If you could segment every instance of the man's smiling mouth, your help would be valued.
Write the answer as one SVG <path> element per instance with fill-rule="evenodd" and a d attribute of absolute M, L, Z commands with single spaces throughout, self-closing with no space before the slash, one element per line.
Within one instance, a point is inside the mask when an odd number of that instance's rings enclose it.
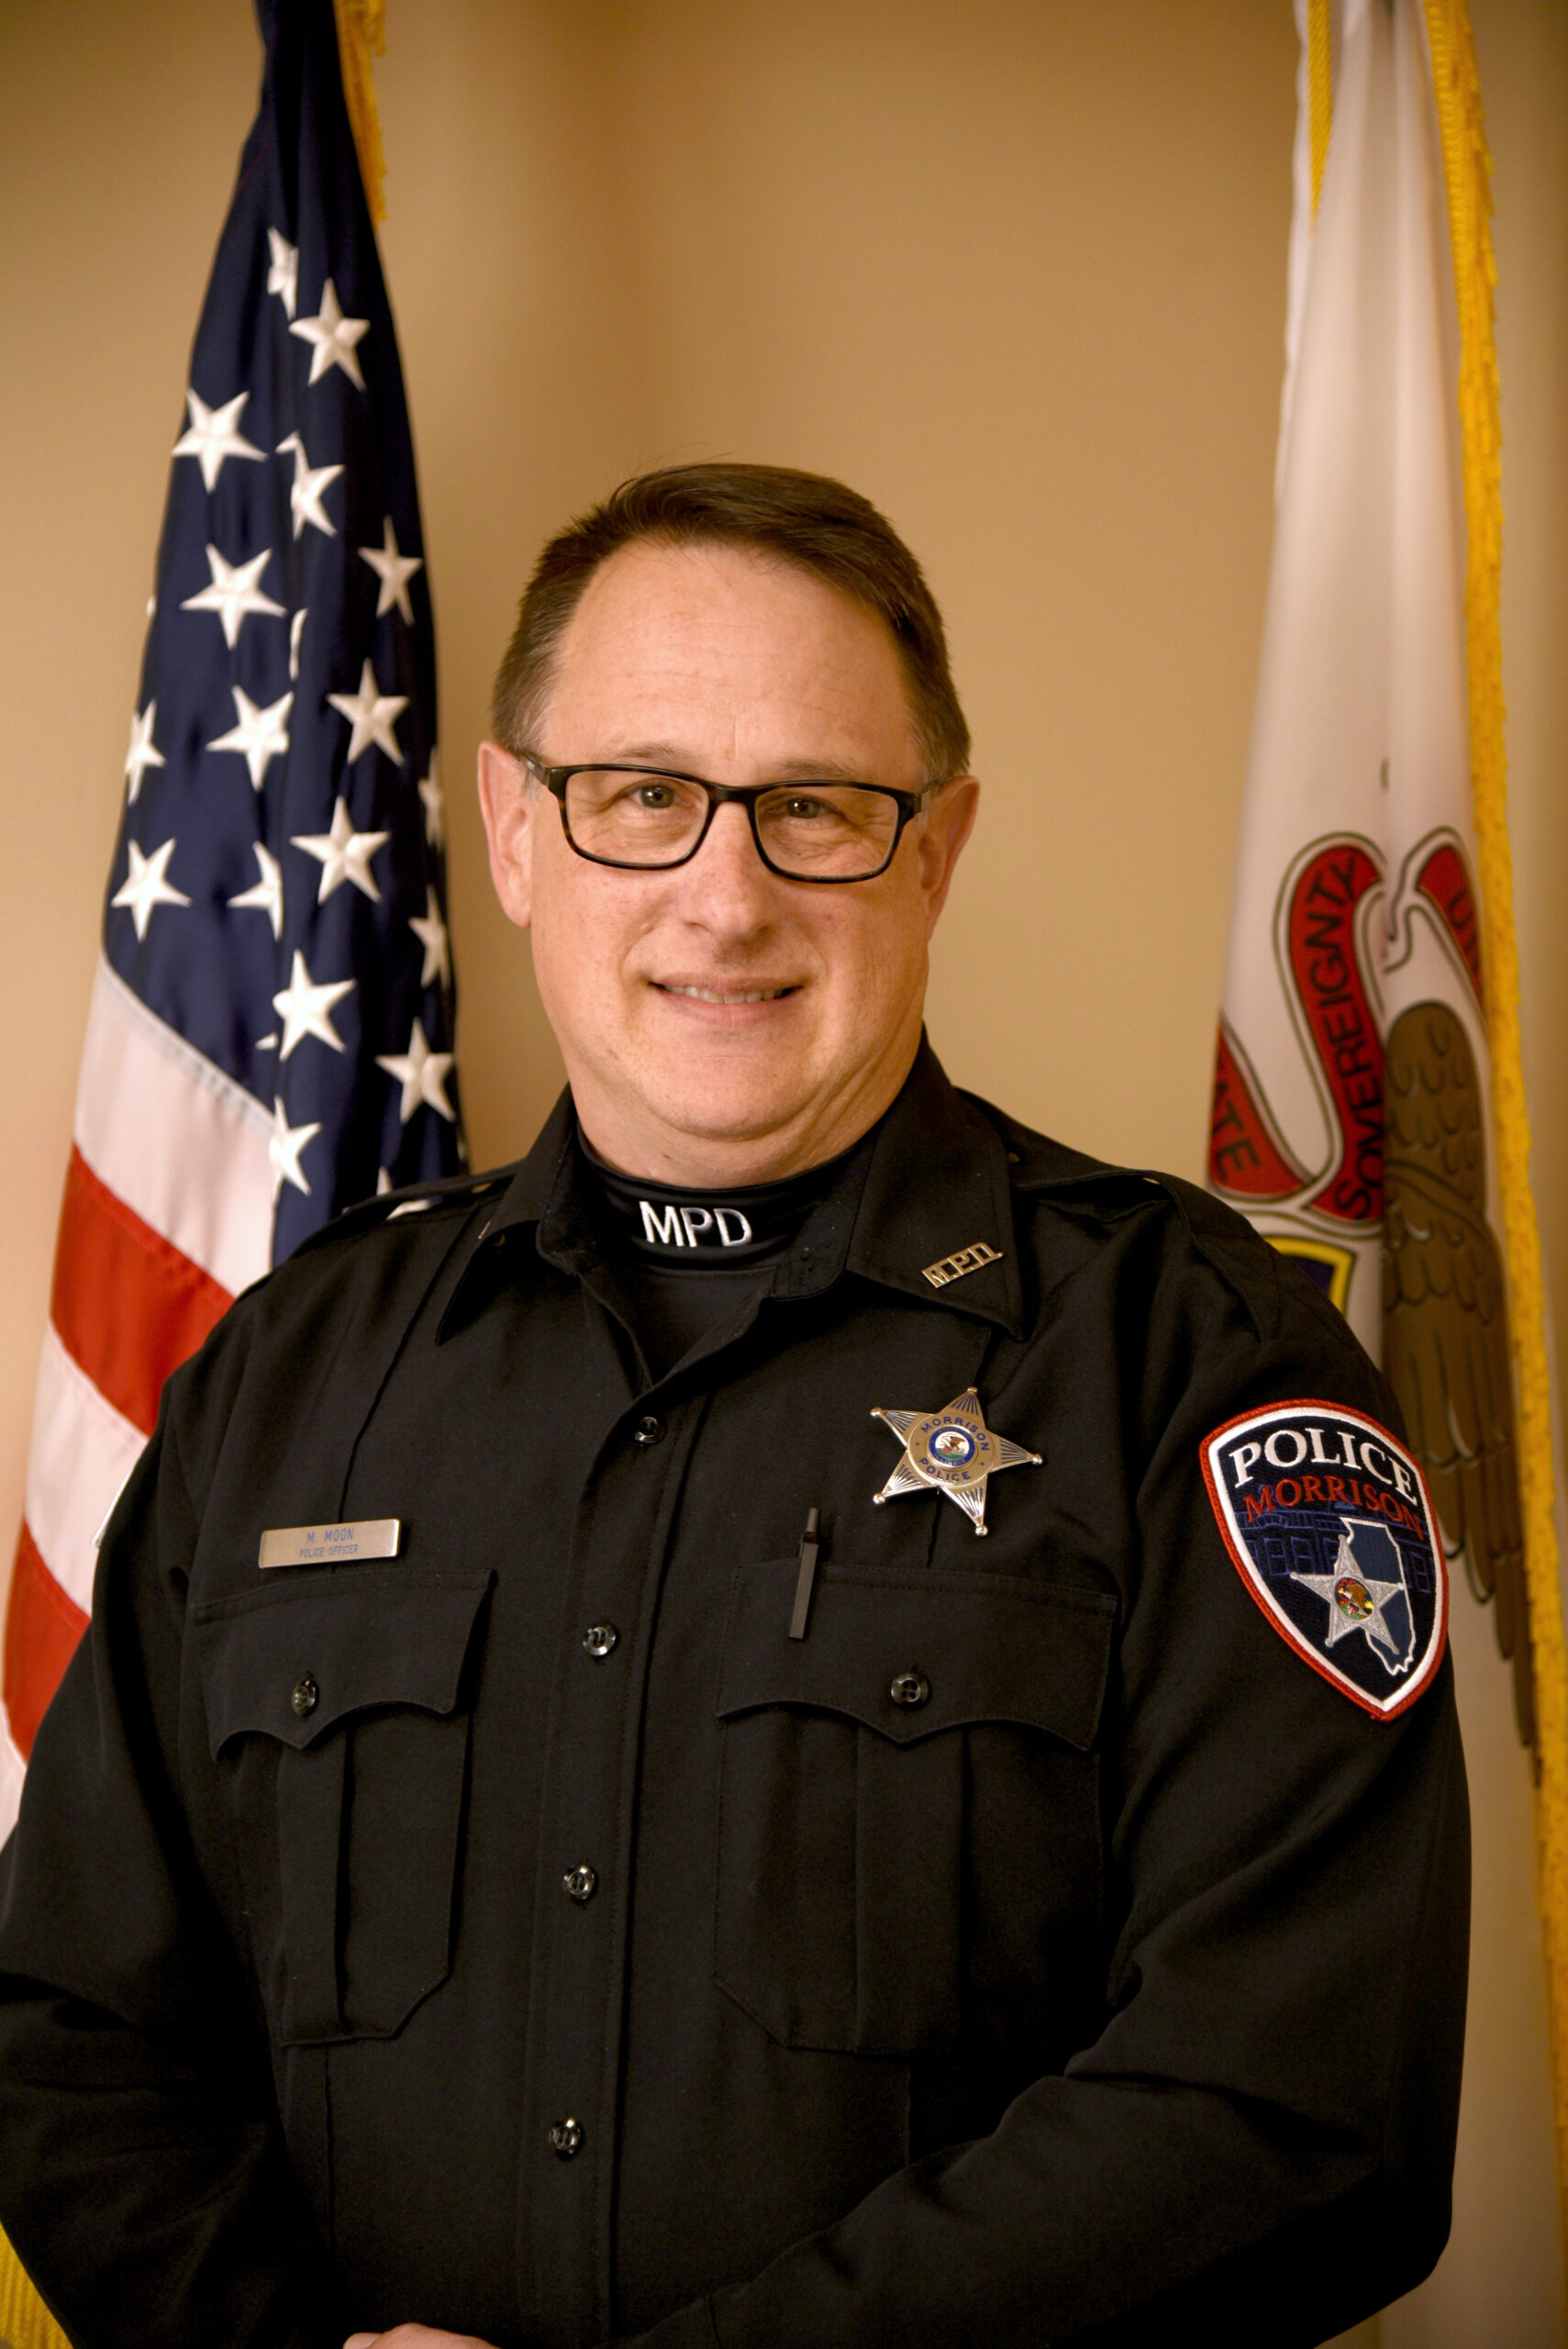
<path fill-rule="evenodd" d="M 702 1002 L 725 1006 L 751 1004 L 779 999 L 796 991 L 793 985 L 745 990 L 723 991 L 694 985 L 654 982 L 661 991 Z"/>

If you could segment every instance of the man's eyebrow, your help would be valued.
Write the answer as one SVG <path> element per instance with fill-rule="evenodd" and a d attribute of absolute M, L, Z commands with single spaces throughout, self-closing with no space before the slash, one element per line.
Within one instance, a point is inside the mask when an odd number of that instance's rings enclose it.
<path fill-rule="evenodd" d="M 819 780 L 824 782 L 863 783 L 867 779 L 863 771 L 833 759 L 785 759 L 768 768 L 767 781 Z M 607 762 L 618 764 L 632 763 L 672 769 L 684 774 L 695 774 L 695 764 L 678 746 L 666 742 L 637 741 L 604 754 Z"/>

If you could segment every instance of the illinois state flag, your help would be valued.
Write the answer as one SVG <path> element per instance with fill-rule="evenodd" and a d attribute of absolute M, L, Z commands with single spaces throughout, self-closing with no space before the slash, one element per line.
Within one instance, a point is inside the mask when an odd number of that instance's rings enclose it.
<path fill-rule="evenodd" d="M 453 992 L 446 925 L 433 643 L 412 451 L 397 348 L 343 94 L 332 0 L 258 0 L 265 58 L 262 93 L 197 328 L 171 477 L 82 1069 L 6 1633 L 0 1835 L 10 1826 L 34 1730 L 87 1620 L 98 1531 L 154 1422 L 162 1380 L 203 1339 L 233 1296 L 342 1206 L 381 1188 L 457 1171 L 462 1147 L 452 1070 Z"/>
<path fill-rule="evenodd" d="M 1531 1728 L 1507 1304 L 1491 1126 L 1483 930 L 1475 881 L 1463 617 L 1464 523 L 1449 221 L 1425 17 L 1417 0 L 1343 0 L 1329 86 L 1326 9 L 1296 0 L 1303 39 L 1285 385 L 1276 486 L 1276 525 L 1217 1054 L 1209 1161 L 1211 1184 L 1321 1286 L 1392 1379 L 1430 1486 L 1449 1554 L 1463 1561 L 1478 1597 L 1496 1596 L 1499 1644 L 1514 1658 L 1520 1732 Z"/>

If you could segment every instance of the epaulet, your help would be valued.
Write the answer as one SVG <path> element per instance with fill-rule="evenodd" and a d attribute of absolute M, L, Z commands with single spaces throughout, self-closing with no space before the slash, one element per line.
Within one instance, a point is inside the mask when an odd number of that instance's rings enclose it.
<path fill-rule="evenodd" d="M 1237 1210 L 1200 1186 L 1171 1174 L 1158 1174 L 1142 1177 L 1163 1191 L 1184 1226 L 1192 1245 L 1243 1305 L 1261 1338 L 1276 1331 L 1287 1302 L 1306 1311 L 1339 1341 L 1355 1342 L 1341 1314 L 1288 1256 L 1284 1255 Z"/>
<path fill-rule="evenodd" d="M 990 1124 L 1006 1149 L 1009 1180 L 1015 1188 L 1031 1191 L 1059 1191 L 1080 1196 L 1084 1205 L 1100 1204 L 1118 1208 L 1136 1202 L 1145 1194 L 1150 1178 L 1137 1172 L 1092 1157 L 1030 1129 L 976 1095 L 965 1092 L 961 1097 Z"/>
<path fill-rule="evenodd" d="M 327 1245 L 350 1241 L 401 1218 L 419 1216 L 444 1209 L 466 1212 L 487 1195 L 498 1194 L 510 1182 L 513 1167 L 427 1181 L 384 1193 L 348 1206 L 292 1251 L 295 1258 Z"/>
<path fill-rule="evenodd" d="M 1044 1196 L 1053 1208 L 1072 1215 L 1111 1221 L 1155 1202 L 1179 1219 L 1190 1244 L 1242 1304 L 1261 1337 L 1278 1323 L 1284 1293 L 1342 1336 L 1342 1319 L 1309 1280 L 1268 1243 L 1239 1212 L 1197 1186 L 1161 1171 L 1118 1166 L 1073 1150 L 1024 1126 L 976 1096 L 964 1096 L 998 1132 L 1007 1151 L 1009 1177 L 1015 1188 Z"/>

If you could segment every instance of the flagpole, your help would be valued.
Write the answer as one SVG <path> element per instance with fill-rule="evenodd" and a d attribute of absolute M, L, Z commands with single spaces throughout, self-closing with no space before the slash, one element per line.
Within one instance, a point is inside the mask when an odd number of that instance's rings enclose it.
<path fill-rule="evenodd" d="M 1518 1467 L 1537 1728 L 1536 1814 L 1551 2046 L 1561 2217 L 1568 2243 L 1568 1656 L 1564 1646 L 1555 1523 L 1551 1402 L 1539 1231 L 1529 1174 L 1530 1136 L 1522 1067 L 1518 965 L 1507 808 L 1507 765 L 1500 628 L 1501 528 L 1499 390 L 1495 333 L 1490 172 L 1474 51 L 1465 0 L 1424 0 L 1446 182 L 1461 348 L 1459 391 L 1467 538 L 1465 603 L 1471 753 L 1479 880 L 1485 917 L 1486 1012 L 1491 1055 L 1496 1146 L 1507 1262 L 1511 1338 L 1518 1398 Z"/>

